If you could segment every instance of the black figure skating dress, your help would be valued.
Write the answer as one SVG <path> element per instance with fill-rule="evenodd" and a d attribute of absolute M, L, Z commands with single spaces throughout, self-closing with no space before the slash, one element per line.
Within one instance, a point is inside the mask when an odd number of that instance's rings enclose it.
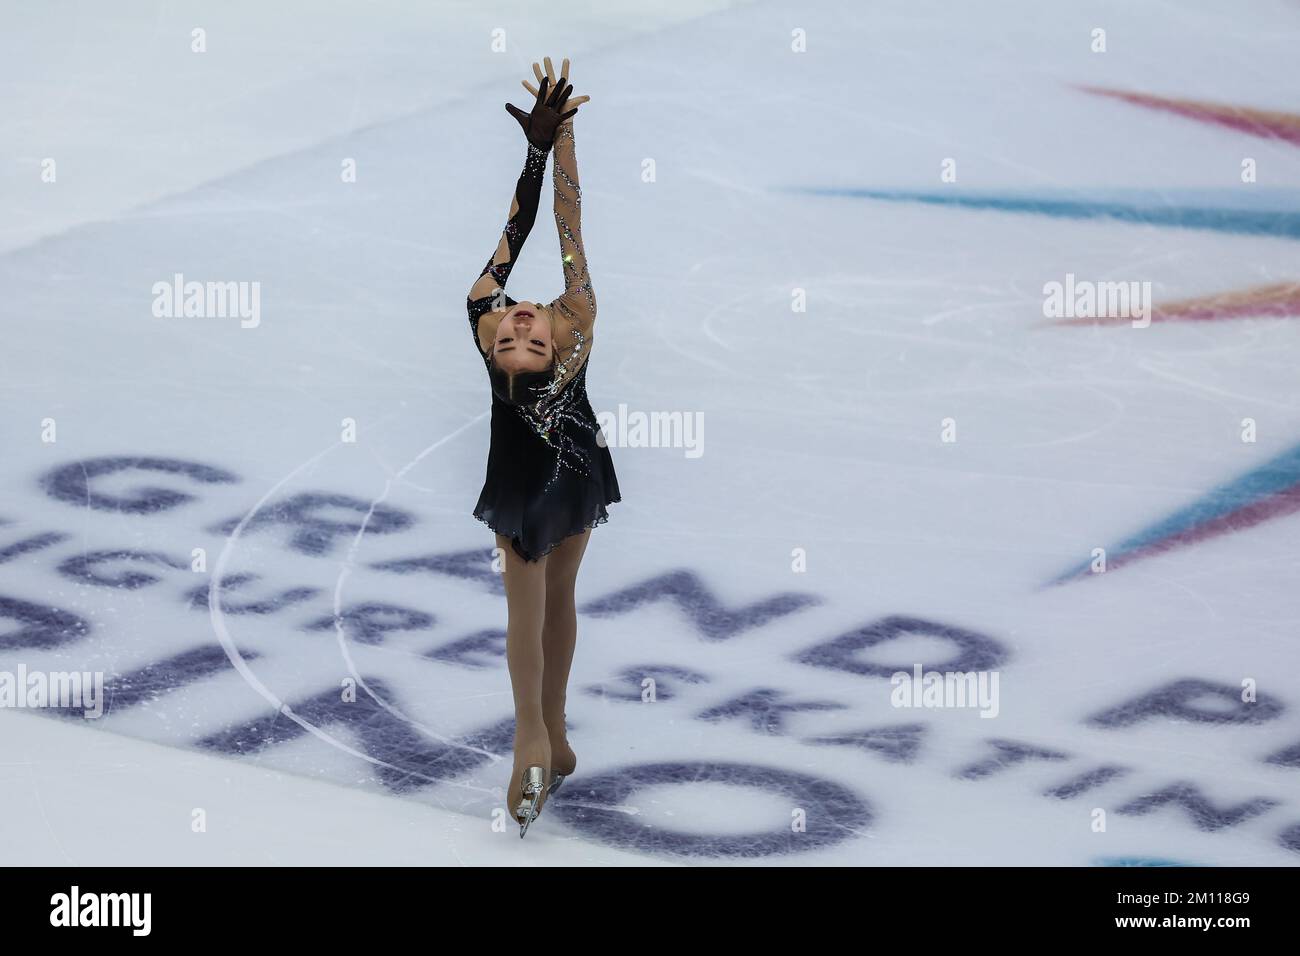
<path fill-rule="evenodd" d="M 555 213 L 565 280 L 564 293 L 550 304 L 555 360 L 554 373 L 544 398 L 531 404 L 513 405 L 492 393 L 491 441 L 484 485 L 473 514 L 497 533 L 510 538 L 515 552 L 527 561 L 539 559 L 566 538 L 608 520 L 607 505 L 621 500 L 611 455 L 604 443 L 586 392 L 587 360 L 591 352 L 596 308 L 581 237 L 581 202 L 571 121 L 561 124 L 555 136 L 553 175 Z M 501 320 L 516 301 L 503 293 L 509 274 L 535 219 L 546 161 L 546 150 L 530 144 L 510 215 L 499 244 L 467 300 L 468 315 L 477 348 L 490 372 L 489 352 Z M 490 285 L 495 287 L 487 295 L 473 295 Z"/>

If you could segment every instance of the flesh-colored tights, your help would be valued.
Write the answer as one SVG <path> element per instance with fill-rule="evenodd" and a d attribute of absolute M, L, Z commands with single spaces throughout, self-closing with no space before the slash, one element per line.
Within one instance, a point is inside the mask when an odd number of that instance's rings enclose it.
<path fill-rule="evenodd" d="M 507 658 L 515 709 L 514 764 L 507 793 L 507 809 L 512 816 L 521 799 L 521 775 L 525 767 L 537 764 L 557 773 L 571 773 L 577 761 L 567 742 L 564 718 L 567 686 L 576 640 L 577 623 L 574 591 L 577 573 L 590 536 L 590 529 L 565 539 L 545 557 L 528 563 L 515 553 L 508 538 L 496 535 L 497 546 L 504 552 L 504 580 L 508 610 L 507 633 Z"/>

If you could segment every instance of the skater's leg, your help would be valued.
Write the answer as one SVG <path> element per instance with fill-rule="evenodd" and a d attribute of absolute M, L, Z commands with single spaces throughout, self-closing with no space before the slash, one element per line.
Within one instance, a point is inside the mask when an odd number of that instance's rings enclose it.
<path fill-rule="evenodd" d="M 504 581 L 508 610 L 506 651 L 515 709 L 514 764 L 507 794 L 507 809 L 512 817 L 521 799 L 521 773 L 528 766 L 536 764 L 549 769 L 551 759 L 549 740 L 543 716 L 542 699 L 544 667 L 542 632 L 546 608 L 546 569 L 549 556 L 534 562 L 524 561 L 513 549 L 509 538 L 497 534 L 497 546 L 504 551 Z"/>
<path fill-rule="evenodd" d="M 576 642 L 577 622 L 576 618 L 575 587 L 578 570 L 590 536 L 589 529 L 566 539 L 549 554 L 545 577 L 546 599 L 542 643 L 545 660 L 542 695 L 543 718 L 548 730 L 554 771 L 566 775 L 573 772 L 577 759 L 568 743 L 565 724 L 565 709 L 568 681 Z"/>

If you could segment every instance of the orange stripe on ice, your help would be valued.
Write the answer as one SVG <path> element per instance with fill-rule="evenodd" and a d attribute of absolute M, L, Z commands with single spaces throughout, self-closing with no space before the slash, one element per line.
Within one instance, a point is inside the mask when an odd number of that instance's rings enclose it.
<path fill-rule="evenodd" d="M 1283 140 L 1300 146 L 1300 115 L 1201 101 L 1171 98 L 1099 87 L 1084 86 L 1080 88 L 1094 94 L 1118 99 L 1137 105 L 1169 112 L 1203 122 L 1224 126 L 1258 136 Z"/>
<path fill-rule="evenodd" d="M 1283 318 L 1300 316 L 1300 283 L 1281 283 L 1244 290 L 1229 291 L 1196 298 L 1175 301 L 1152 309 L 1151 322 L 1170 321 L 1196 321 L 1264 317 Z M 1058 325 L 1107 325 L 1130 324 L 1134 319 L 1123 317 L 1073 318 L 1054 323 Z"/>

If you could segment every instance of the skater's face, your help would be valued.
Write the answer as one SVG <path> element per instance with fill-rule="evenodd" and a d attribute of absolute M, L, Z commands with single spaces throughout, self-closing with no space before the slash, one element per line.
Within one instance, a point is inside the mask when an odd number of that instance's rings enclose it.
<path fill-rule="evenodd" d="M 526 371 L 541 371 L 550 366 L 553 358 L 553 347 L 551 329 L 551 318 L 549 309 L 537 303 L 521 302 L 510 309 L 499 324 L 493 346 L 493 356 L 496 366 L 510 374 Z"/>

